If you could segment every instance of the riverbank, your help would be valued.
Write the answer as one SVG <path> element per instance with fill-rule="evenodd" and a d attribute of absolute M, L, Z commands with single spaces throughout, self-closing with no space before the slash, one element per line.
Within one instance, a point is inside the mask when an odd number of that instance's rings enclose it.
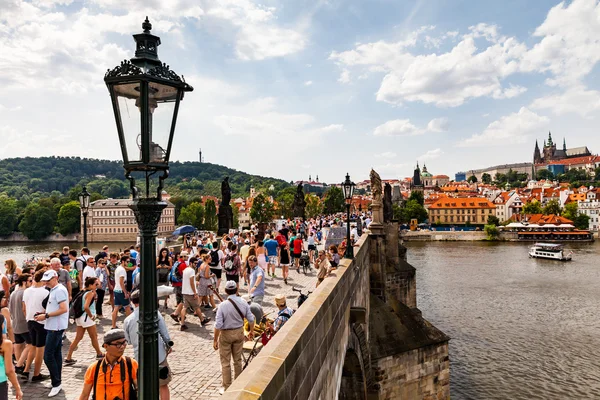
<path fill-rule="evenodd" d="M 400 233 L 400 237 L 404 242 L 425 241 L 464 241 L 468 242 L 479 241 L 489 241 L 487 234 L 483 231 L 437 231 L 421 230 L 419 231 L 409 231 Z M 518 238 L 517 232 L 500 232 L 496 241 L 517 242 L 526 242 L 526 241 Z M 571 240 L 565 240 L 560 243 L 585 242 L 587 241 Z M 598 237 L 598 233 L 594 233 L 594 238 Z"/>
<path fill-rule="evenodd" d="M 79 241 L 79 235 L 75 234 L 64 236 L 58 233 L 54 233 L 50 235 L 45 238 L 38 240 L 29 239 L 28 237 L 23 234 L 19 232 L 15 232 L 10 235 L 1 237 L 0 238 L 0 242 L 23 243 L 29 243 L 52 242 L 66 242 L 70 243 Z"/>

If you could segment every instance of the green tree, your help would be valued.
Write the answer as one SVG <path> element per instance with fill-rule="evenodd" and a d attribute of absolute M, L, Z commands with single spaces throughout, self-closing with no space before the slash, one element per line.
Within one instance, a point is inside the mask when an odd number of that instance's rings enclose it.
<path fill-rule="evenodd" d="M 394 220 L 401 221 L 402 221 L 402 213 L 403 209 L 396 203 L 394 203 L 392 204 L 393 216 Z"/>
<path fill-rule="evenodd" d="M 424 204 L 424 195 L 422 191 L 412 191 L 410 195 L 408 200 L 414 200 L 419 204 L 423 206 Z"/>
<path fill-rule="evenodd" d="M 523 206 L 522 213 L 525 214 L 541 214 L 542 212 L 542 208 L 540 202 L 536 200 L 530 201 L 532 202 L 527 203 Z"/>
<path fill-rule="evenodd" d="M 556 199 L 550 199 L 543 208 L 542 212 L 546 215 L 552 215 L 550 214 L 558 215 L 561 213 L 561 209 L 559 201 Z"/>
<path fill-rule="evenodd" d="M 468 179 L 467 181 L 470 183 L 477 183 L 478 181 L 476 176 L 475 175 L 471 175 Z"/>
<path fill-rule="evenodd" d="M 563 217 L 568 219 L 572 221 L 576 221 L 575 220 L 578 215 L 578 204 L 575 202 L 571 202 L 566 204 L 565 205 L 562 215 Z"/>
<path fill-rule="evenodd" d="M 428 214 L 426 209 L 420 204 L 415 200 L 408 200 L 405 205 L 401 213 L 401 222 L 409 223 L 411 219 L 417 219 L 419 223 L 423 222 L 428 218 Z"/>
<path fill-rule="evenodd" d="M 487 235 L 488 240 L 496 240 L 499 234 L 499 231 L 496 225 L 490 224 L 488 224 L 484 226 L 484 231 Z"/>
<path fill-rule="evenodd" d="M 233 228 L 237 229 L 239 226 L 239 211 L 238 207 L 234 205 L 233 207 L 232 205 L 233 219 Z"/>
<path fill-rule="evenodd" d="M 17 201 L 6 196 L 0 196 L 0 236 L 6 236 L 11 234 L 15 231 L 17 227 L 18 217 L 18 212 Z"/>
<path fill-rule="evenodd" d="M 79 232 L 80 228 L 80 221 L 81 214 L 79 202 L 75 201 L 70 201 L 62 206 L 58 214 L 57 221 L 58 232 L 64 235 L 68 235 L 74 233 Z"/>
<path fill-rule="evenodd" d="M 203 228 L 204 216 L 205 212 L 204 208 L 201 203 L 197 202 L 193 202 L 187 206 L 182 208 L 177 221 L 179 225 L 191 225 L 199 229 Z"/>
<path fill-rule="evenodd" d="M 498 226 L 500 225 L 500 221 L 498 217 L 494 215 L 489 215 L 488 217 L 487 224 L 490 225 Z"/>
<path fill-rule="evenodd" d="M 216 231 L 218 227 L 217 211 L 215 202 L 211 199 L 208 199 L 205 204 L 204 229 L 212 231 Z"/>
<path fill-rule="evenodd" d="M 541 169 L 536 172 L 536 176 L 537 180 L 553 180 L 554 178 L 554 176 L 552 172 L 546 169 Z"/>
<path fill-rule="evenodd" d="M 583 229 L 581 230 L 589 229 L 589 221 L 590 217 L 584 214 L 578 214 L 573 221 L 574 222 L 574 226 L 578 229 Z"/>
<path fill-rule="evenodd" d="M 30 203 L 25 210 L 23 217 L 19 225 L 19 230 L 30 239 L 35 240 L 41 240 L 54 232 L 55 218 L 53 210 L 45 206 L 41 206 L 37 203 Z"/>
<path fill-rule="evenodd" d="M 327 214 L 332 214 L 344 211 L 345 199 L 341 188 L 333 186 L 325 193 L 324 206 L 324 212 Z"/>
<path fill-rule="evenodd" d="M 323 213 L 323 207 L 319 198 L 319 197 L 313 194 L 309 194 L 305 195 L 306 207 L 305 211 L 308 218 L 313 218 Z"/>
<path fill-rule="evenodd" d="M 252 207 L 250 211 L 250 216 L 253 222 L 268 222 L 272 221 L 274 213 L 274 207 L 272 203 L 261 193 L 256 196 L 253 201 Z"/>
<path fill-rule="evenodd" d="M 594 170 L 594 180 L 596 181 L 600 181 L 600 167 L 599 167 Z"/>
<path fill-rule="evenodd" d="M 482 182 L 486 184 L 490 184 L 492 180 L 491 175 L 487 173 L 483 173 L 485 174 L 482 174 Z"/>
<path fill-rule="evenodd" d="M 296 187 L 288 187 L 279 192 L 275 199 L 277 203 L 277 212 L 278 216 L 282 216 L 285 218 L 292 218 L 293 214 L 293 209 L 292 209 L 294 198 L 296 191 Z"/>

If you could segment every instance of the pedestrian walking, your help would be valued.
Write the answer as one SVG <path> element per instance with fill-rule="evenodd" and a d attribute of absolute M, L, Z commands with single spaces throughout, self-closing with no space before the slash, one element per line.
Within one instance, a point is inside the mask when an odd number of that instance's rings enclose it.
<path fill-rule="evenodd" d="M 7 278 L 9 283 L 9 287 L 10 293 L 12 293 L 16 284 L 17 278 L 22 272 L 21 268 L 18 267 L 16 262 L 12 259 L 7 259 L 5 262 L 5 270 Z M 8 297 L 8 291 L 7 294 Z"/>
<path fill-rule="evenodd" d="M 70 346 L 66 357 L 64 361 L 64 365 L 73 365 L 77 361 L 72 358 L 73 353 L 77 348 L 87 331 L 93 347 L 96 351 L 96 357 L 101 360 L 104 356 L 98 342 L 96 323 L 97 293 L 98 279 L 95 277 L 87 277 L 85 281 L 85 287 L 78 297 L 73 300 L 73 307 L 76 326 L 76 336 Z"/>
<path fill-rule="evenodd" d="M 23 304 L 27 322 L 28 329 L 32 345 L 31 353 L 28 357 L 24 370 L 23 375 L 29 377 L 31 371 L 30 366 L 34 361 L 34 368 L 31 380 L 33 382 L 39 382 L 49 378 L 49 376 L 41 374 L 41 370 L 45 348 L 46 338 L 45 321 L 36 321 L 35 316 L 46 312 L 43 303 L 47 298 L 49 294 L 42 279 L 45 271 L 41 269 L 34 274 L 34 282 L 31 287 L 27 288 L 23 294 Z"/>
<path fill-rule="evenodd" d="M 176 257 L 177 261 L 173 265 L 170 273 L 169 274 L 169 279 L 173 288 L 174 288 L 176 300 L 176 308 L 172 314 L 170 314 L 171 318 L 177 322 L 179 322 L 179 317 L 181 313 L 183 306 L 182 281 L 183 277 L 183 272 L 187 267 L 188 252 L 183 251 Z"/>
<path fill-rule="evenodd" d="M 233 281 L 239 285 L 239 276 L 241 272 L 242 265 L 240 256 L 237 253 L 237 245 L 232 243 L 230 252 L 225 258 L 223 266 L 226 276 L 226 281 Z"/>
<path fill-rule="evenodd" d="M 50 267 L 57 273 L 58 277 L 58 282 L 66 288 L 69 295 L 69 301 L 73 300 L 72 299 L 72 293 L 71 278 L 68 270 L 64 269 L 60 260 L 60 258 L 52 258 L 50 261 Z"/>
<path fill-rule="evenodd" d="M 248 256 L 248 262 L 251 270 L 250 277 L 250 287 L 249 294 L 253 302 L 254 302 L 262 306 L 262 302 L 264 298 L 265 290 L 265 272 L 258 264 L 256 256 Z"/>
<path fill-rule="evenodd" d="M 291 263 L 290 251 L 289 250 L 288 243 L 284 242 L 280 247 L 279 253 L 280 257 L 279 259 L 282 270 L 282 274 L 284 282 L 287 286 L 288 283 L 289 271 L 289 267 Z"/>
<path fill-rule="evenodd" d="M 98 278 L 96 292 L 97 297 L 96 304 L 96 315 L 99 319 L 103 318 L 103 306 L 105 295 L 108 289 L 109 278 L 109 274 L 106 259 L 102 258 L 97 261 L 95 273 L 97 278 Z"/>
<path fill-rule="evenodd" d="M 201 304 L 206 304 L 204 308 L 211 308 L 216 312 L 216 307 L 212 292 L 209 286 L 213 284 L 212 279 L 214 276 L 211 271 L 210 264 L 212 258 L 210 254 L 203 254 L 201 257 L 202 262 L 200 266 L 197 271 L 197 291 Z"/>
<path fill-rule="evenodd" d="M 33 280 L 31 274 L 21 274 L 17 279 L 15 289 L 10 297 L 9 308 L 15 340 L 13 347 L 16 361 L 15 371 L 19 374 L 23 374 L 28 357 L 31 352 L 31 360 L 27 366 L 27 370 L 29 370 L 29 366 L 33 360 L 34 352 L 32 349 L 31 340 L 28 329 L 26 316 L 23 310 L 23 295 L 26 289 L 31 286 Z"/>
<path fill-rule="evenodd" d="M 183 331 L 189 329 L 185 323 L 187 308 L 189 307 L 194 310 L 195 315 L 200 319 L 202 327 L 209 322 L 210 318 L 204 316 L 201 311 L 198 294 L 196 290 L 195 277 L 195 271 L 190 262 L 183 272 L 182 281 L 182 293 L 184 301 L 179 317 L 179 320 L 181 324 L 180 330 Z"/>
<path fill-rule="evenodd" d="M 222 375 L 222 387 L 219 392 L 222 393 L 230 386 L 232 381 L 231 370 L 231 361 L 233 358 L 234 370 L 234 377 L 237 378 L 242 371 L 242 358 L 243 344 L 245 340 L 244 333 L 244 319 L 248 320 L 249 338 L 253 339 L 254 325 L 255 320 L 248 303 L 237 295 L 238 291 L 237 283 L 234 281 L 227 281 L 225 287 L 225 291 L 228 296 L 227 300 L 220 304 L 217 311 L 215 325 L 213 345 L 214 349 L 219 351 Z"/>
<path fill-rule="evenodd" d="M 63 334 L 68 326 L 68 294 L 67 290 L 63 285 L 58 283 L 58 276 L 55 270 L 49 270 L 44 273 L 41 281 L 46 283 L 46 285 L 50 290 L 48 301 L 45 313 L 37 315 L 34 319 L 39 322 L 45 321 L 46 339 L 46 344 L 44 352 L 44 361 L 50 373 L 52 387 L 48 397 L 55 397 L 62 389 L 61 385 L 62 369 L 62 340 Z"/>
<path fill-rule="evenodd" d="M 169 400 L 170 396 L 169 383 L 172 379 L 172 374 L 166 357 L 169 355 L 174 344 L 171 339 L 163 316 L 157 311 L 159 338 L 158 352 L 159 366 L 159 394 L 161 400 Z M 134 357 L 137 361 L 139 358 L 139 338 L 138 334 L 139 324 L 139 304 L 140 294 L 138 289 L 131 294 L 130 299 L 135 311 L 124 320 L 124 329 L 126 341 L 133 346 Z"/>
<path fill-rule="evenodd" d="M 125 336 L 125 331 L 121 329 L 112 329 L 105 333 L 103 346 L 106 352 L 103 359 L 93 362 L 88 368 L 84 377 L 84 385 L 79 400 L 88 400 L 91 393 L 94 399 L 101 400 L 130 400 L 137 399 L 137 386 L 138 364 L 136 360 L 123 356 L 127 343 Z"/>
<path fill-rule="evenodd" d="M 129 265 L 130 257 L 125 255 L 121 257 L 121 264 L 116 268 L 115 273 L 114 303 L 114 305 L 112 312 L 112 321 L 111 329 L 116 329 L 116 322 L 119 310 L 122 306 L 124 308 L 127 316 L 131 313 L 129 302 L 129 293 L 126 286 L 128 274 L 125 266 Z"/>

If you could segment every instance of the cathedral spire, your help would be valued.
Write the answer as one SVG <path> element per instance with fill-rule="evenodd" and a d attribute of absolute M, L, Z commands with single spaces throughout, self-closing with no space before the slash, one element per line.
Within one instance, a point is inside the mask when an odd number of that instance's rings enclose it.
<path fill-rule="evenodd" d="M 548 146 L 552 146 L 553 144 L 552 135 L 551 137 L 551 133 L 549 130 L 548 142 Z"/>
<path fill-rule="evenodd" d="M 567 152 L 566 151 L 567 149 L 566 146 L 566 140 L 563 136 L 563 151 Z"/>

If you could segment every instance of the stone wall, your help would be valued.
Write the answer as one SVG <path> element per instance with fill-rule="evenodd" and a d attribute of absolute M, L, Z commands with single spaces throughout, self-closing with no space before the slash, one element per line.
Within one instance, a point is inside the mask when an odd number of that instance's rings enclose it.
<path fill-rule="evenodd" d="M 368 322 L 369 304 L 369 282 L 368 265 L 369 241 L 364 234 L 355 250 L 355 260 L 342 259 L 339 268 L 315 290 L 304 304 L 234 382 L 223 396 L 222 399 L 266 399 L 273 400 L 302 399 L 338 399 L 344 362 L 349 347 L 355 347 L 354 351 L 358 353 L 368 353 L 368 329 L 363 329 L 362 338 L 360 332 L 356 333 L 357 324 L 351 324 L 351 307 L 362 307 L 366 309 Z"/>

